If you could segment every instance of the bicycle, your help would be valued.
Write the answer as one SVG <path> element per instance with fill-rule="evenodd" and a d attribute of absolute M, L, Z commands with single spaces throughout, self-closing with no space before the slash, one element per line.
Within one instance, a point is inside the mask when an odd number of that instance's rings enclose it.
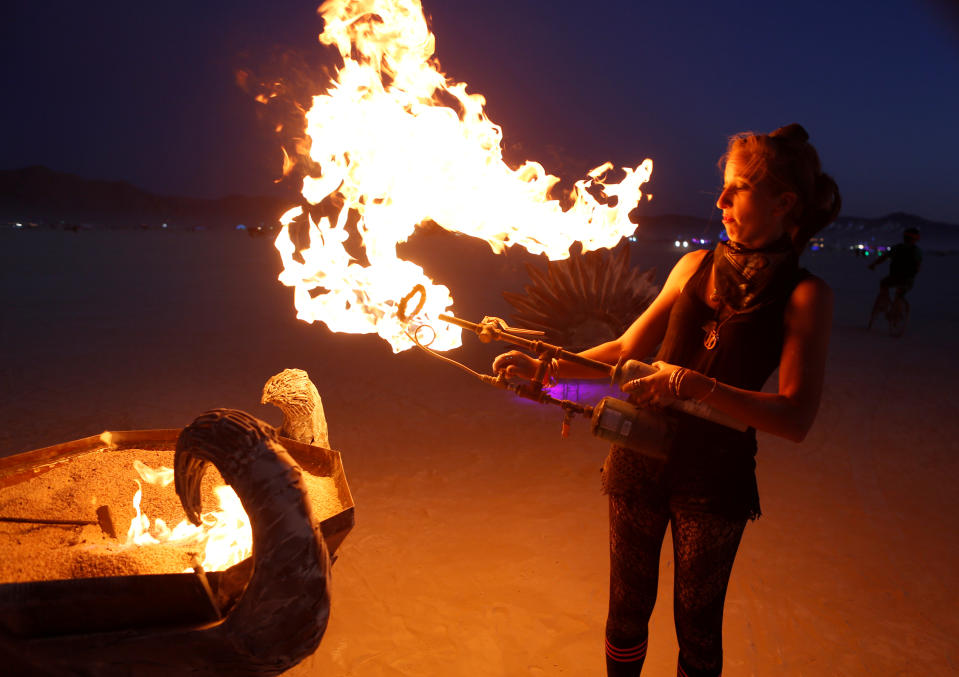
<path fill-rule="evenodd" d="M 876 318 L 881 315 L 885 315 L 889 328 L 890 335 L 894 337 L 901 337 L 904 333 L 910 313 L 910 306 L 904 295 L 910 287 L 904 286 L 895 286 L 895 298 L 890 300 L 888 287 L 881 287 L 873 306 L 868 326 L 870 330 Z"/>

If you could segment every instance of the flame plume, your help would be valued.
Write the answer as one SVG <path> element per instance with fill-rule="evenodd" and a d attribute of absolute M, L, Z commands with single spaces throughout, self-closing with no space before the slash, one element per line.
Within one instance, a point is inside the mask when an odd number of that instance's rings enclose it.
<path fill-rule="evenodd" d="M 453 300 L 447 287 L 433 283 L 418 265 L 397 258 L 396 247 L 411 236 L 417 225 L 431 220 L 447 230 L 486 240 L 495 253 L 515 244 L 554 260 L 568 258 L 572 242 L 581 242 L 584 252 L 614 245 L 636 229 L 627 216 L 642 196 L 640 186 L 649 179 L 653 162 L 648 159 L 635 168 L 622 168 L 626 176 L 617 184 L 603 181 L 613 164 L 605 163 L 574 184 L 567 210 L 548 195 L 559 180 L 534 161 L 512 170 L 502 158 L 502 131 L 484 112 L 485 99 L 439 71 L 433 56 L 435 40 L 429 30 L 419 0 L 328 0 L 319 9 L 326 24 L 319 41 L 337 48 L 344 62 L 326 92 L 314 97 L 306 116 L 310 158 L 320 169 L 320 175 L 305 177 L 301 194 L 312 205 L 331 199 L 342 206 L 337 216 L 314 220 L 298 206 L 281 217 L 281 230 L 275 244 L 284 262 L 280 282 L 293 288 L 298 319 L 325 322 L 332 331 L 378 333 L 398 352 L 413 346 L 408 334 L 425 322 L 437 331 L 432 348 L 446 351 L 461 344 L 460 329 L 434 319 L 441 313 L 450 313 Z M 359 264 L 345 249 L 347 218 L 358 218 L 356 227 L 370 265 Z M 289 228 L 298 217 L 308 220 L 309 245 L 297 253 Z M 401 300 L 418 285 L 422 285 L 423 306 L 410 318 Z M 408 304 L 420 306 L 420 297 Z"/>
<path fill-rule="evenodd" d="M 143 491 L 140 480 L 135 480 L 138 488 L 133 497 L 134 516 L 128 529 L 125 546 L 148 546 L 162 544 L 193 546 L 202 552 L 201 565 L 205 571 L 217 571 L 224 570 L 241 561 L 252 554 L 252 531 L 249 519 L 235 491 L 225 484 L 213 488 L 220 509 L 204 513 L 201 517 L 201 525 L 197 526 L 184 519 L 171 529 L 162 518 L 151 519 L 141 508 Z M 174 469 L 165 467 L 155 469 L 136 459 L 133 465 L 141 480 L 147 483 L 167 487 L 174 479 Z"/>

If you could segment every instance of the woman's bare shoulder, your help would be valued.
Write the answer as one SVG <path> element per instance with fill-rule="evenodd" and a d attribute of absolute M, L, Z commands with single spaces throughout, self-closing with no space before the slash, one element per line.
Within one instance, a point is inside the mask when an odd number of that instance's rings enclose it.
<path fill-rule="evenodd" d="M 684 255 L 679 261 L 677 265 L 681 264 L 695 267 L 699 265 L 701 261 L 713 250 L 703 249 L 692 251 Z"/>
<path fill-rule="evenodd" d="M 670 272 L 667 281 L 667 285 L 682 287 L 699 267 L 703 260 L 710 251 L 703 249 L 687 253 L 679 259 Z"/>
<path fill-rule="evenodd" d="M 826 281 L 816 275 L 807 272 L 797 284 L 792 293 L 791 300 L 794 304 L 804 305 L 808 303 L 831 302 L 833 297 L 833 291 Z"/>
<path fill-rule="evenodd" d="M 787 308 L 787 323 L 803 326 L 819 327 L 830 324 L 833 310 L 833 292 L 829 285 L 821 278 L 812 274 L 807 274 L 798 283 L 791 294 Z"/>

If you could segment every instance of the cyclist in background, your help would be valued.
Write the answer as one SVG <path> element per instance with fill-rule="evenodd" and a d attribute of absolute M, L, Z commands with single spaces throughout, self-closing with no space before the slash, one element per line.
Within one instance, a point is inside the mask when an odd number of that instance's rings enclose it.
<path fill-rule="evenodd" d="M 869 323 L 870 329 L 877 316 L 884 314 L 889 308 L 892 302 L 889 292 L 890 288 L 895 289 L 897 300 L 901 299 L 905 302 L 905 295 L 911 288 L 920 269 L 922 260 L 922 253 L 917 244 L 920 238 L 920 234 L 918 228 L 910 227 L 904 231 L 903 242 L 894 246 L 869 265 L 870 270 L 890 259 L 890 270 L 888 275 L 880 280 L 880 289 L 873 307 Z"/>

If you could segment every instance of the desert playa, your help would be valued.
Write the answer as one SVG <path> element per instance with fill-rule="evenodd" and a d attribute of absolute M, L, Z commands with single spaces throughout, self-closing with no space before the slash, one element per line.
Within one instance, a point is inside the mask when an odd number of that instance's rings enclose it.
<path fill-rule="evenodd" d="M 602 675 L 607 576 L 606 503 L 598 482 L 606 447 L 576 420 L 570 439 L 560 438 L 561 412 L 516 399 L 415 350 L 396 355 L 377 337 L 339 334 L 296 320 L 290 291 L 278 283 L 279 258 L 269 241 L 234 232 L 93 231 L 76 233 L 39 230 L 0 231 L 0 277 L 4 310 L 0 323 L 0 454 L 7 455 L 111 430 L 183 427 L 208 408 L 233 406 L 278 425 L 279 412 L 258 402 L 268 377 L 290 366 L 307 370 L 323 398 L 332 447 L 340 451 L 356 504 L 356 522 L 332 569 L 332 618 L 318 651 L 288 674 L 368 677 Z M 758 467 L 763 516 L 747 527 L 728 591 L 724 632 L 726 675 L 955 675 L 959 669 L 959 528 L 959 433 L 957 333 L 959 329 L 959 257 L 929 253 L 911 296 L 912 315 L 904 337 L 892 339 L 882 326 L 864 328 L 879 276 L 861 259 L 842 251 L 806 253 L 802 263 L 831 283 L 837 297 L 826 386 L 819 418 L 805 443 L 798 445 L 761 434 Z M 484 243 L 435 233 L 414 240 L 408 253 L 454 293 L 456 314 L 472 320 L 511 312 L 500 295 L 529 283 L 523 264 L 533 259 L 511 251 L 495 257 Z M 651 627 L 647 673 L 675 674 L 676 648 L 671 609 L 671 548 L 668 535 L 662 554 L 659 598 Z M 658 284 L 678 255 L 671 244 L 634 245 L 631 259 L 642 269 L 654 267 Z M 450 355 L 484 372 L 501 345 L 484 345 L 464 335 L 464 346 Z"/>

